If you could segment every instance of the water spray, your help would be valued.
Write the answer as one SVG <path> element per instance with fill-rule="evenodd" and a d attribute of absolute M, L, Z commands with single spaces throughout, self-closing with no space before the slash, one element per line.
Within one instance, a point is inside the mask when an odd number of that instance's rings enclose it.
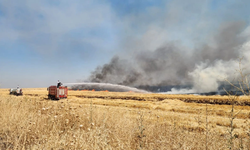
<path fill-rule="evenodd" d="M 81 83 L 64 83 L 64 85 L 83 85 L 96 86 L 100 88 L 111 88 L 117 90 L 129 91 L 141 93 L 150 93 L 147 91 L 143 90 L 132 87 L 122 85 L 107 83 L 93 83 L 83 82 Z"/>

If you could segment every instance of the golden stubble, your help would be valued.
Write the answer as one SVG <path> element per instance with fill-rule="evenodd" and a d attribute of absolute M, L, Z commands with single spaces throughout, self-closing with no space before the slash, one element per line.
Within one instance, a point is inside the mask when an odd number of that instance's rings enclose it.
<path fill-rule="evenodd" d="M 127 92 L 113 92 L 69 91 L 69 98 L 56 101 L 47 100 L 47 88 L 40 88 L 38 89 L 23 89 L 24 96 L 14 96 L 8 94 L 8 89 L 0 89 L 0 108 L 1 112 L 0 117 L 1 121 L 0 128 L 0 147 L 7 149 L 63 149 L 133 149 L 184 149 L 188 148 L 195 149 L 204 149 L 205 142 L 210 149 L 216 149 L 219 145 L 222 149 L 227 148 L 228 130 L 230 126 L 229 116 L 231 105 L 217 105 L 216 99 L 218 102 L 228 100 L 228 96 L 205 96 L 183 95 L 146 94 Z M 234 140 L 236 147 L 242 140 L 246 148 L 249 143 L 247 134 L 249 130 L 249 106 L 235 106 L 235 112 L 239 112 L 234 121 L 234 133 L 237 138 Z M 242 97 L 237 101 L 248 101 L 247 97 Z M 208 141 L 205 141 L 205 134 L 207 134 Z M 214 102 L 214 104 L 205 104 L 208 102 Z"/>

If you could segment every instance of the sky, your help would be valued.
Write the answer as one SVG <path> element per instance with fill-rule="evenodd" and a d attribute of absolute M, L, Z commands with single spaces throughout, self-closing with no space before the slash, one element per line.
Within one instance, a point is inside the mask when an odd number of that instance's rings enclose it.
<path fill-rule="evenodd" d="M 58 79 L 64 83 L 69 83 L 83 81 L 88 78 L 97 67 L 109 62 L 115 56 L 130 57 L 135 52 L 146 50 L 153 51 L 165 44 L 169 42 L 180 43 L 185 49 L 185 54 L 194 53 L 195 47 L 201 43 L 214 42 L 211 38 L 220 28 L 224 24 L 228 22 L 242 22 L 245 28 L 249 27 L 250 2 L 246 0 L 191 0 L 187 1 L 179 0 L 129 0 L 125 1 L 117 0 L 59 0 L 25 0 L 21 1 L 11 0 L 0 0 L 0 88 L 12 88 L 18 85 L 23 88 L 46 87 L 56 84 Z"/>

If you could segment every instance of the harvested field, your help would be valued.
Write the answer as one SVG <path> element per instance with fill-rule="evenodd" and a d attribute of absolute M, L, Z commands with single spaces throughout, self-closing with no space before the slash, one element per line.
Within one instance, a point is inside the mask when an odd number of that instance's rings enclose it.
<path fill-rule="evenodd" d="M 232 124 L 231 109 L 232 111 L 231 101 L 228 96 L 213 96 L 179 95 L 144 94 L 129 92 L 104 92 L 82 91 L 69 91 L 69 98 L 56 101 L 52 101 L 47 98 L 47 91 L 45 87 L 38 89 L 23 89 L 24 96 L 17 96 L 9 95 L 8 89 L 0 89 L 0 107 L 1 111 L 0 118 L 2 122 L 0 125 L 0 148 L 3 149 L 207 149 L 241 149 L 250 149 L 250 121 L 249 123 L 250 115 L 249 97 L 235 97 L 235 105 L 233 111 L 236 115 Z M 228 132 L 232 129 L 234 129 L 232 133 Z"/>

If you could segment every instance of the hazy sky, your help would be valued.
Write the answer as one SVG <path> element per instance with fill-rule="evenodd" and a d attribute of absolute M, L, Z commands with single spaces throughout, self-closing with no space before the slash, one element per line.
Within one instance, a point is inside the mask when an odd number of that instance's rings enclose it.
<path fill-rule="evenodd" d="M 247 0 L 174 0 L 129 0 L 125 1 L 117 0 L 37 0 L 0 0 L 0 88 L 22 87 L 46 87 L 56 83 L 58 79 L 64 82 L 74 82 L 86 79 L 96 67 L 108 62 L 115 55 L 120 55 L 125 56 L 139 50 L 147 49 L 152 51 L 158 48 L 166 42 L 179 42 L 186 47 L 187 55 L 197 43 L 205 43 L 210 40 L 210 35 L 215 33 L 224 22 L 239 21 L 244 22 L 245 26 L 249 26 L 250 16 L 250 2 Z"/>

